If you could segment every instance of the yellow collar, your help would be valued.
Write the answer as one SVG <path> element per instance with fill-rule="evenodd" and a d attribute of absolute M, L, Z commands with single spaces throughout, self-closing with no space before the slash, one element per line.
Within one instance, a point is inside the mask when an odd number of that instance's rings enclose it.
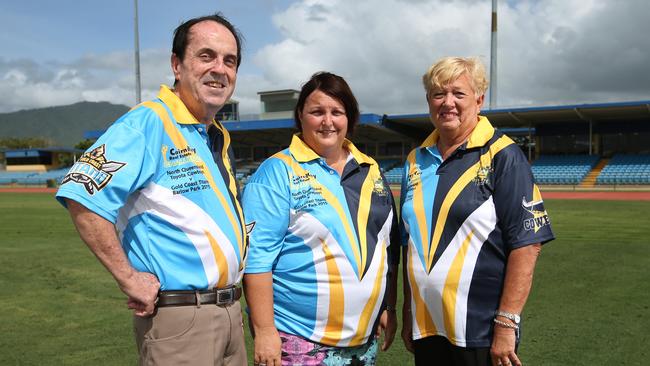
<path fill-rule="evenodd" d="M 306 162 L 321 158 L 318 154 L 313 151 L 301 138 L 301 134 L 299 133 L 293 135 L 291 143 L 289 147 L 289 151 L 294 158 L 299 162 Z M 356 147 L 352 142 L 345 138 L 343 145 L 352 155 L 358 163 L 376 164 L 374 160 L 361 152 Z"/>
<path fill-rule="evenodd" d="M 482 116 L 479 116 L 479 120 L 477 124 L 472 132 L 469 137 L 466 144 L 466 148 L 471 148 L 483 146 L 493 137 L 495 131 L 494 128 L 486 117 Z M 439 134 L 438 130 L 434 130 L 424 141 L 421 145 L 421 147 L 430 147 L 436 145 L 439 139 Z"/>
<path fill-rule="evenodd" d="M 158 97 L 171 111 L 172 114 L 177 123 L 182 124 L 201 124 L 189 111 L 185 105 L 180 99 L 169 87 L 165 85 L 161 85 Z M 213 118 L 213 123 L 215 122 Z"/>

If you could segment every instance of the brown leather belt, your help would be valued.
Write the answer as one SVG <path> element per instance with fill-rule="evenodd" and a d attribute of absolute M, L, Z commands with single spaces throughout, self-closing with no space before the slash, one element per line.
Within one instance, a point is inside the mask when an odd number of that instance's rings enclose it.
<path fill-rule="evenodd" d="M 161 291 L 158 295 L 156 302 L 157 307 L 176 306 L 196 306 L 204 304 L 214 304 L 218 306 L 230 305 L 240 299 L 242 292 L 241 288 L 232 286 L 227 288 L 195 291 L 190 290 L 174 291 Z"/>

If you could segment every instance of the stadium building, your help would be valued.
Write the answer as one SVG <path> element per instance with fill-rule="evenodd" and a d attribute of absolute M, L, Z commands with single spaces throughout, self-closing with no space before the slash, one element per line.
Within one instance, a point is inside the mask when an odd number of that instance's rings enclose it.
<path fill-rule="evenodd" d="M 650 188 L 650 114 L 650 101 L 497 109 L 481 111 L 495 127 L 501 130 L 517 142 L 532 163 L 534 176 L 540 185 L 565 189 L 595 189 Z M 230 132 L 238 163 L 238 178 L 244 183 L 247 178 L 265 158 L 288 146 L 292 134 L 296 132 L 292 116 L 294 91 L 259 92 L 264 110 L 259 120 L 229 120 L 223 122 Z M 377 160 L 391 184 L 399 184 L 402 172 L 402 164 L 410 150 L 419 145 L 434 129 L 427 114 L 386 115 L 363 113 L 352 139 L 358 148 Z M 285 110 L 281 111 L 277 106 L 283 106 Z M 286 99 L 279 102 L 280 95 Z M 265 116 L 278 117 L 282 118 L 264 118 Z"/>
<path fill-rule="evenodd" d="M 650 101 L 495 109 L 482 111 L 492 124 L 517 142 L 531 162 L 536 180 L 545 189 L 595 190 L 650 189 Z M 293 109 L 297 100 L 298 90 L 282 90 L 259 92 L 262 110 L 258 120 L 240 120 L 238 102 L 230 101 L 216 116 L 230 132 L 237 162 L 237 177 L 243 185 L 262 161 L 276 152 L 287 147 L 294 132 Z M 360 150 L 376 159 L 391 184 L 399 185 L 402 173 L 402 165 L 408 153 L 434 130 L 427 114 L 388 115 L 384 114 L 362 113 L 352 140 Z M 60 181 L 67 170 L 59 162 L 64 160 L 57 157 L 66 154 L 76 157 L 79 151 L 72 149 L 26 149 L 0 151 L 0 186 L 44 185 L 49 181 Z M 104 131 L 86 131 L 84 138 L 98 138 Z"/>

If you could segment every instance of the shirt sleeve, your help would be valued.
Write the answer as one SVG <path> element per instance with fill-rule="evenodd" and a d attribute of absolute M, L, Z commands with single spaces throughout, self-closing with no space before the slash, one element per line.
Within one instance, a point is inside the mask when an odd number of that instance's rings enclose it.
<path fill-rule="evenodd" d="M 555 238 L 551 229 L 550 220 L 544 206 L 540 192 L 534 181 L 530 165 L 523 159 L 505 168 L 495 178 L 494 200 L 499 224 L 502 231 L 504 241 L 510 250 L 536 243 L 545 243 Z"/>
<path fill-rule="evenodd" d="M 64 178 L 56 196 L 57 200 L 65 207 L 65 198 L 74 200 L 114 224 L 117 218 L 119 209 L 125 204 L 130 194 L 145 185 L 155 173 L 156 163 L 147 148 L 147 140 L 141 131 L 128 123 L 129 115 L 127 114 L 108 129 L 75 163 Z"/>
<path fill-rule="evenodd" d="M 262 273 L 271 271 L 276 260 L 282 249 L 288 228 L 290 216 L 290 197 L 286 170 L 282 169 L 284 164 L 279 159 L 271 158 L 264 162 L 247 183 L 243 193 L 243 210 L 248 225 L 253 225 L 249 234 L 250 246 L 245 273 Z"/>

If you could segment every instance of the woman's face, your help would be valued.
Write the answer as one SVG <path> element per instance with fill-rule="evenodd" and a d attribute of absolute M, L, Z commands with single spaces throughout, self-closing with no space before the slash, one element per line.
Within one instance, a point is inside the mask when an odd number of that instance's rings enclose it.
<path fill-rule="evenodd" d="M 427 99 L 429 107 L 430 117 L 434 125 L 439 131 L 441 135 L 450 137 L 463 135 L 468 131 L 473 129 L 476 125 L 478 121 L 478 115 L 484 99 L 484 96 L 477 97 L 472 87 L 468 74 L 463 74 L 457 79 L 439 89 L 431 90 L 427 96 Z"/>
<path fill-rule="evenodd" d="M 330 153 L 338 152 L 342 147 L 347 133 L 348 121 L 345 108 L 339 100 L 333 98 L 319 90 L 316 90 L 308 96 L 302 109 L 299 114 L 300 124 L 301 122 L 303 141 L 320 156 L 326 156 Z"/>

